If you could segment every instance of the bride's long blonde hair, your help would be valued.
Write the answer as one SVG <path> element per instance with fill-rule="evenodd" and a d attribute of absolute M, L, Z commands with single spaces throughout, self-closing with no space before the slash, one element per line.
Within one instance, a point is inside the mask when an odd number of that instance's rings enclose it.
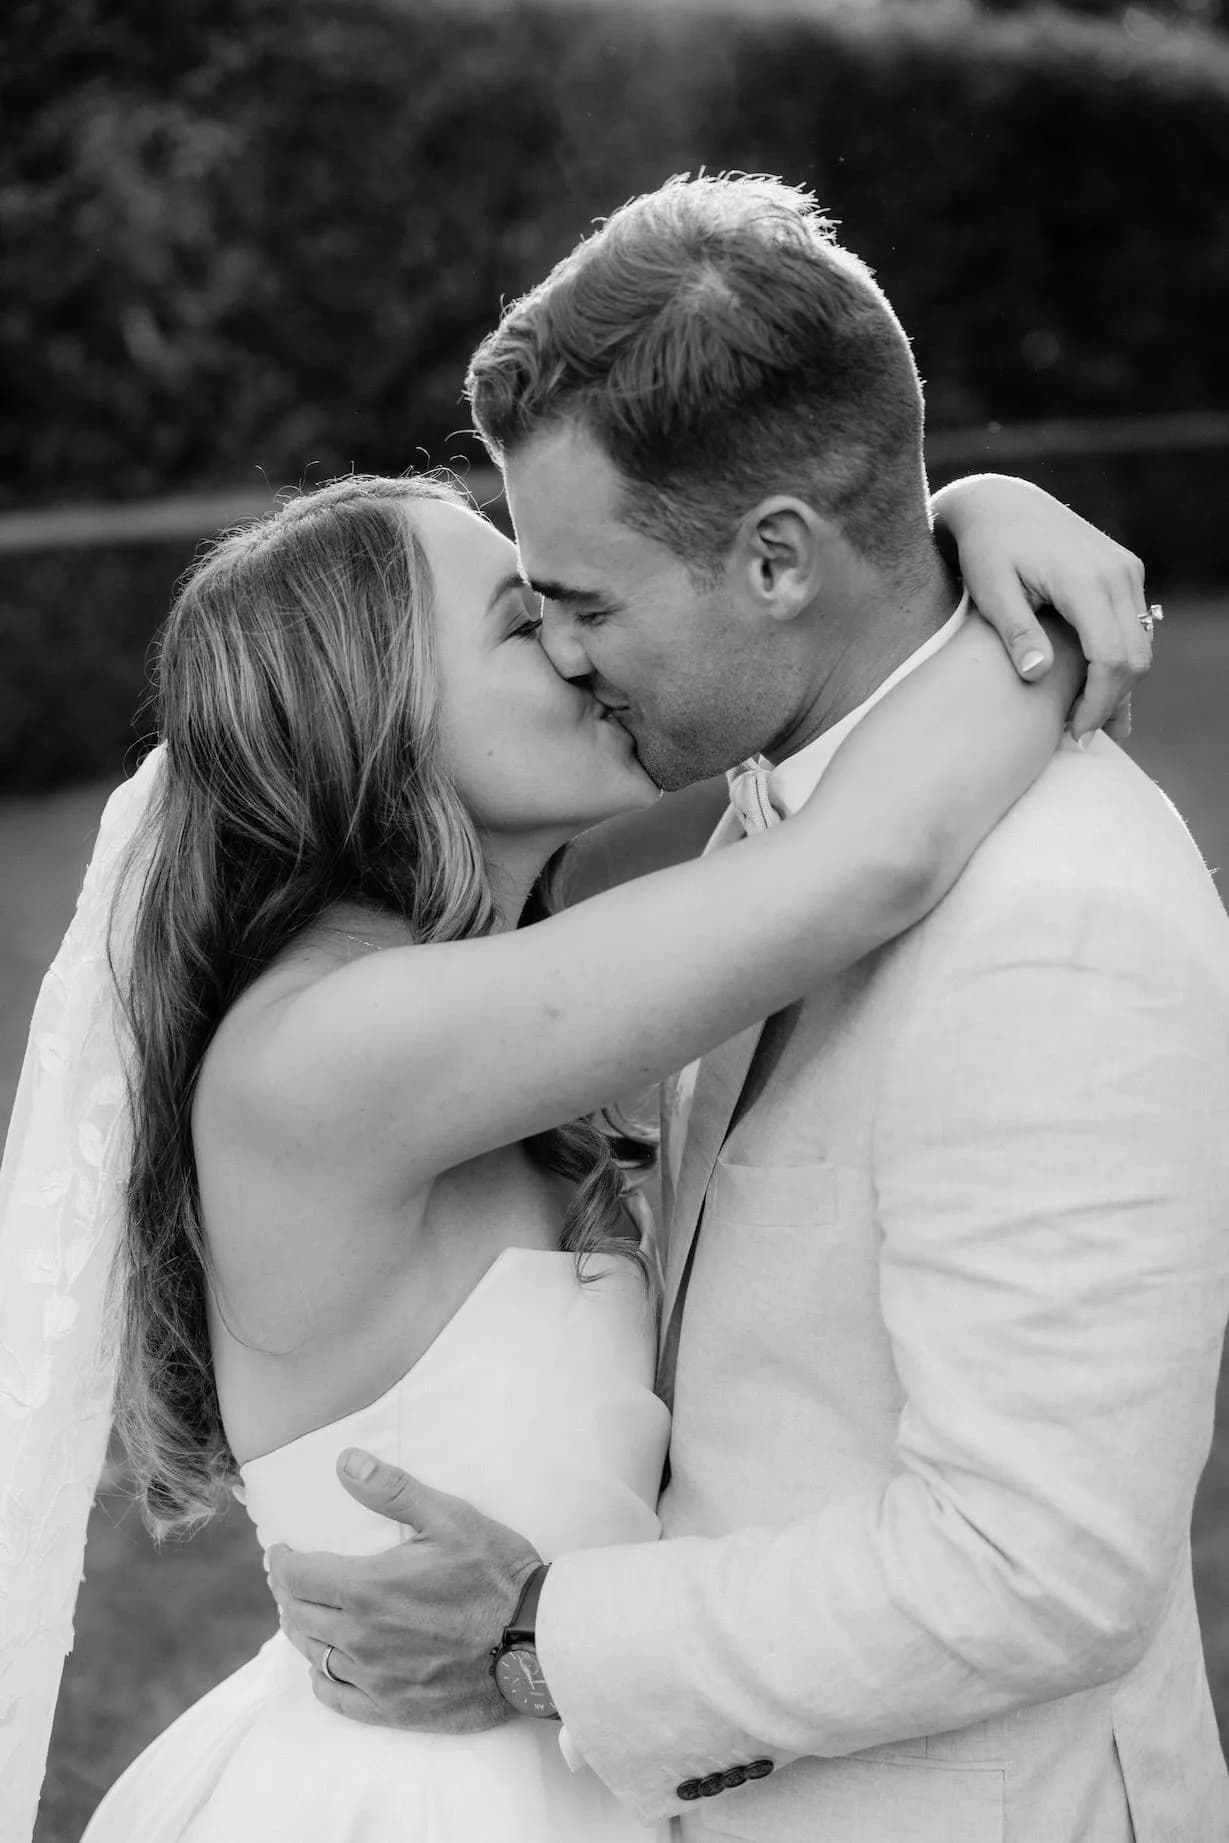
<path fill-rule="evenodd" d="M 182 584 L 159 640 L 156 675 L 158 726 L 168 752 L 164 774 L 133 855 L 131 875 L 143 878 L 123 995 L 136 1047 L 130 1091 L 134 1142 L 121 1266 L 122 1332 L 117 1411 L 145 1521 L 157 1536 L 190 1533 L 220 1508 L 237 1472 L 222 1429 L 205 1313 L 209 1279 L 190 1128 L 192 1102 L 203 1057 L 224 1014 L 283 948 L 337 902 L 358 903 L 398 914 L 420 943 L 483 936 L 497 919 L 477 833 L 444 768 L 439 747 L 432 574 L 406 511 L 424 500 L 466 501 L 440 478 L 355 477 L 330 482 L 215 543 Z M 649 1267 L 627 1235 L 622 1177 L 605 1136 L 580 1120 L 539 1135 L 528 1144 L 536 1163 L 574 1183 L 562 1243 L 578 1257 L 612 1250 Z"/>

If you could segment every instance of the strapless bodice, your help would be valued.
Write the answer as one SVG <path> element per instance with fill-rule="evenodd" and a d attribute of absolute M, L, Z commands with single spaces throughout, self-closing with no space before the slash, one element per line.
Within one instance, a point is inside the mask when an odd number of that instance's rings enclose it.
<path fill-rule="evenodd" d="M 341 1486 L 334 1468 L 345 1447 L 362 1447 L 523 1533 L 547 1559 L 568 1549 L 657 1538 L 655 1506 L 668 1434 L 667 1412 L 652 1392 L 655 1336 L 651 1306 L 636 1268 L 615 1255 L 589 1261 L 582 1285 L 571 1254 L 509 1247 L 503 1251 L 411 1370 L 376 1401 L 242 1466 L 243 1495 L 263 1548 L 281 1541 L 297 1548 L 373 1554 L 412 1533 L 363 1508 Z"/>

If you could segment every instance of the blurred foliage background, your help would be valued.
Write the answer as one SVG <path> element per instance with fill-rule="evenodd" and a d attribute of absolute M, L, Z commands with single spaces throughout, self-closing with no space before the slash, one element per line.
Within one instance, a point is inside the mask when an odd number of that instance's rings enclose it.
<path fill-rule="evenodd" d="M 768 169 L 811 185 L 878 273 L 911 333 L 927 383 L 932 432 L 1051 418 L 1132 417 L 1229 405 L 1229 47 L 1225 0 L 1024 4 L 1016 0 L 799 0 L 781 5 L 448 0 L 34 0 L 9 0 L 0 23 L 8 127 L 0 145 L 0 231 L 7 252 L 0 353 L 10 404 L 0 423 L 0 509 L 119 499 L 222 484 L 276 487 L 341 471 L 480 459 L 459 390 L 469 352 L 507 299 L 540 277 L 594 217 L 676 170 Z M 109 770 L 131 734 L 144 648 L 193 544 L 6 556 L 0 593 L 0 787 L 33 788 Z M 1021 467 L 1142 551 L 1159 580 L 1224 580 L 1229 445 L 1213 451 L 1040 457 Z"/>
<path fill-rule="evenodd" d="M 923 357 L 933 423 L 1169 409 L 1229 396 L 1229 42 L 1206 30 L 1174 31 L 1138 9 L 1055 9 L 932 3 L 736 7 L 439 3 L 429 0 L 88 0 L 17 0 L 6 13 L 9 106 L 31 130 L 5 139 L 2 193 L 9 266 L 0 353 L 17 398 L 0 436 L 0 489 L 10 504 L 108 492 L 118 498 L 266 472 L 279 480 L 350 465 L 404 468 L 422 444 L 437 458 L 468 450 L 458 389 L 469 353 L 508 296 L 535 281 L 593 217 L 673 171 L 715 166 L 770 170 L 810 183 L 881 277 Z"/>

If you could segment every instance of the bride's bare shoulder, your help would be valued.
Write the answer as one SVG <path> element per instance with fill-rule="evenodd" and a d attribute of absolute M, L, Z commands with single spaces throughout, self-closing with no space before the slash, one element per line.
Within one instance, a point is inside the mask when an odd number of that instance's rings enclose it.
<path fill-rule="evenodd" d="M 207 1122 L 224 1127 L 228 1134 L 255 1131 L 263 1136 L 280 1122 L 299 1134 L 303 1128 L 303 1038 L 300 1032 L 288 1032 L 282 1028 L 304 999 L 366 954 L 387 945 L 404 945 L 404 940 L 367 939 L 353 933 L 314 930 L 285 949 L 234 1001 L 223 1017 L 203 1058 L 194 1100 L 194 1127 Z"/>

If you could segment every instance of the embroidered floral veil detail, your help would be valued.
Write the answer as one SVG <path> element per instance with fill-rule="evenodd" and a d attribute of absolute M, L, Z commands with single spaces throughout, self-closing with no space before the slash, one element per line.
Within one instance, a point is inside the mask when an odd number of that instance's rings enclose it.
<path fill-rule="evenodd" d="M 130 1142 L 125 1076 L 126 1029 L 108 961 L 108 935 L 118 876 L 163 769 L 164 751 L 159 747 L 108 801 L 73 920 L 38 995 L 0 1171 L 0 1786 L 0 1843 L 27 1843 L 32 1832 L 64 1661 L 73 1641 L 73 1618 L 90 1509 L 108 1444 L 115 1360 L 115 1328 L 108 1284 L 120 1235 Z M 139 877 L 116 912 L 114 946 L 117 968 L 123 971 Z"/>

